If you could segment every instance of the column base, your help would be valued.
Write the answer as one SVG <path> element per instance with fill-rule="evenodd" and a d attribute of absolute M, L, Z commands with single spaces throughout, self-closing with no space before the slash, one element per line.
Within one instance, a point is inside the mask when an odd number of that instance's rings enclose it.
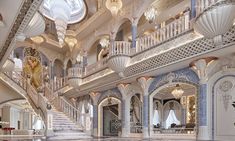
<path fill-rule="evenodd" d="M 97 128 L 93 128 L 93 133 L 91 134 L 95 137 L 99 136 L 98 135 L 98 129 Z"/>
<path fill-rule="evenodd" d="M 121 137 L 129 137 L 129 133 L 127 129 L 126 128 L 122 128 Z"/>
<path fill-rule="evenodd" d="M 143 138 L 149 138 L 148 127 L 143 127 Z"/>
<path fill-rule="evenodd" d="M 49 137 L 54 136 L 54 131 L 52 130 L 46 130 L 45 133 L 46 137 Z"/>
<path fill-rule="evenodd" d="M 208 126 L 199 126 L 198 129 L 199 127 L 198 132 L 197 140 L 209 140 L 210 139 L 209 136 L 209 131 Z"/>

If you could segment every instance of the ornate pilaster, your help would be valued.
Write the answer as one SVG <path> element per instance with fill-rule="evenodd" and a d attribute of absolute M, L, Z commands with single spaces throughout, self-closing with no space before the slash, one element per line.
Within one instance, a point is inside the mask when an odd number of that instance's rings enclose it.
<path fill-rule="evenodd" d="M 128 137 L 130 133 L 130 101 L 127 96 L 130 90 L 130 86 L 132 85 L 129 84 L 120 84 L 117 86 L 122 95 L 122 111 L 121 109 L 122 113 L 121 112 L 122 120 L 122 132 L 121 136 L 124 137 Z"/>
<path fill-rule="evenodd" d="M 135 17 L 133 17 L 132 20 L 132 48 L 136 48 L 136 43 L 137 33 L 137 29 L 138 19 Z"/>
<path fill-rule="evenodd" d="M 143 116 L 143 136 L 144 138 L 148 138 L 149 136 L 149 98 L 148 91 L 149 87 L 153 80 L 153 78 L 151 77 L 141 77 L 136 80 L 139 82 L 139 83 L 142 89 L 143 93 L 143 114 L 142 112 Z"/>
<path fill-rule="evenodd" d="M 208 112 L 208 106 L 207 102 L 208 88 L 207 81 L 208 83 L 208 78 L 210 74 L 215 67 L 216 63 L 216 58 L 211 57 L 209 58 L 205 58 L 197 60 L 191 63 L 192 68 L 197 74 L 200 80 L 199 83 L 200 84 L 199 91 L 198 103 L 200 104 L 198 105 L 199 111 L 199 128 L 198 137 L 196 137 L 200 140 L 209 140 L 209 136 L 208 121 L 208 115 L 207 110 Z"/>
<path fill-rule="evenodd" d="M 97 92 L 91 92 L 90 95 L 93 101 L 93 124 L 92 122 L 93 127 L 93 131 L 92 135 L 95 137 L 98 136 L 98 101 L 101 94 Z"/>

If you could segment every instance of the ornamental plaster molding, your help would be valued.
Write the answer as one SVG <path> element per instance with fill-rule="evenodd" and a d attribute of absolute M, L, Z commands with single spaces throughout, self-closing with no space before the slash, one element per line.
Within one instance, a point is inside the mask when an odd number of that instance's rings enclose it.
<path fill-rule="evenodd" d="M 143 93 L 143 95 L 148 95 L 148 90 L 150 86 L 150 85 L 153 81 L 154 79 L 151 77 L 141 77 L 136 80 L 139 82 L 139 83 L 142 89 Z"/>
<path fill-rule="evenodd" d="M 11 29 L 11 30 L 1 50 L 0 55 L 0 60 L 2 65 L 4 61 L 5 60 L 6 60 L 11 51 L 14 47 L 16 40 L 16 36 L 24 31 L 28 24 L 31 20 L 39 7 L 41 5 L 42 1 L 43 0 L 25 0 L 23 4 L 21 9 L 15 21 L 15 23 Z"/>

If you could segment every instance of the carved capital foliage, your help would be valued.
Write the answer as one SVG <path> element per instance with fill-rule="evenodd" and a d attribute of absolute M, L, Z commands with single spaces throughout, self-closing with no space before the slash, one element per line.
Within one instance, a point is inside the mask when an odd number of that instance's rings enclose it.
<path fill-rule="evenodd" d="M 153 78 L 151 77 L 141 77 L 136 80 L 139 82 L 139 83 L 142 89 L 144 95 L 147 95 L 148 94 L 148 90 L 150 86 L 150 85 L 153 81 Z"/>

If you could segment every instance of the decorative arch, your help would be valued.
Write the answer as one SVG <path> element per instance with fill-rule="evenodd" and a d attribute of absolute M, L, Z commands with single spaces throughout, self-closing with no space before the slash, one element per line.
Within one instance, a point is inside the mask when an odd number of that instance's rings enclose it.
<path fill-rule="evenodd" d="M 131 23 L 132 23 L 131 19 L 127 18 L 121 18 L 121 19 L 117 21 L 114 25 L 112 30 L 111 33 L 114 33 L 113 37 L 111 37 L 115 39 L 116 37 L 116 35 L 118 31 L 122 24 L 123 24 L 128 21 Z"/>
<path fill-rule="evenodd" d="M 101 95 L 99 98 L 98 103 L 99 106 L 100 102 L 102 102 L 105 98 L 109 97 L 113 97 L 120 100 L 121 102 L 122 100 L 122 96 L 120 92 L 117 88 L 113 88 L 113 89 L 108 90 L 101 92 L 100 91 Z"/>
<path fill-rule="evenodd" d="M 208 100 L 207 98 L 208 104 L 207 110 L 208 118 L 208 123 L 209 135 L 212 140 L 217 140 L 217 139 L 221 140 L 225 140 L 227 139 L 218 138 L 216 135 L 217 130 L 215 126 L 216 126 L 216 119 L 214 118 L 218 118 L 214 116 L 216 116 L 216 108 L 215 99 L 217 95 L 215 89 L 217 85 L 218 88 L 219 82 L 224 81 L 230 81 L 231 83 L 231 80 L 222 80 L 228 78 L 232 79 L 231 78 L 235 79 L 235 68 L 227 68 L 229 69 L 219 71 L 212 76 L 208 81 Z M 233 102 L 229 101 L 228 104 Z M 220 83 L 220 87 L 223 87 L 221 85 Z M 219 88 L 221 89 L 223 88 Z M 233 137 L 232 135 L 231 137 Z"/>
<path fill-rule="evenodd" d="M 94 35 L 91 37 L 86 41 L 86 45 L 85 50 L 89 52 L 89 51 L 95 42 L 96 42 L 104 36 L 109 36 L 109 34 L 99 34 L 101 35 L 94 36 Z"/>
<path fill-rule="evenodd" d="M 115 95 L 112 95 L 103 99 L 102 100 L 98 105 L 98 136 L 103 136 L 103 129 L 102 131 L 103 127 L 103 106 L 104 106 L 108 105 L 109 101 L 109 98 L 113 99 L 112 100 L 112 104 L 118 104 L 118 112 L 119 110 L 118 118 L 120 121 L 121 117 L 121 113 L 120 115 L 121 111 L 121 106 L 122 108 L 121 104 L 121 100 L 116 97 L 113 96 Z"/>
<path fill-rule="evenodd" d="M 194 71 L 189 68 L 186 68 L 179 70 L 165 74 L 163 74 L 153 79 L 155 80 L 151 83 L 151 84 L 148 91 L 149 91 L 149 97 L 150 111 L 153 111 L 153 106 L 150 105 L 153 105 L 153 97 L 161 90 L 169 86 L 175 85 L 178 84 L 183 84 L 190 85 L 194 87 L 196 92 L 195 97 L 197 101 L 196 103 L 196 107 L 198 107 L 198 102 L 199 86 L 199 79 L 197 75 Z M 150 125 L 154 124 L 153 123 L 152 118 L 153 117 L 152 112 L 149 112 L 149 120 Z M 196 108 L 196 126 L 198 122 L 198 108 Z M 153 127 L 151 126 L 150 127 L 150 131 L 154 131 L 153 130 Z M 151 132 L 150 132 L 150 134 L 154 134 Z"/>

